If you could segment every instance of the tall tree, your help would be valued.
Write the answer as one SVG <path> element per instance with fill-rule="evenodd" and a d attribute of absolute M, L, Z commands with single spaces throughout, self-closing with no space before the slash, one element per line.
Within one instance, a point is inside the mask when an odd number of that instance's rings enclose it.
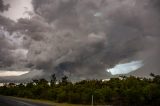
<path fill-rule="evenodd" d="M 51 79 L 50 83 L 52 87 L 55 85 L 57 80 L 56 81 L 56 77 L 54 73 L 52 76 L 51 74 Z"/>

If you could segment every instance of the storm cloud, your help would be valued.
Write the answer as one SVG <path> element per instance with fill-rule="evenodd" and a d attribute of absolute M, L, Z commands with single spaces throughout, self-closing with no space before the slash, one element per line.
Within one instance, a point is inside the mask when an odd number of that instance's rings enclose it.
<path fill-rule="evenodd" d="M 10 46 L 12 45 L 8 45 L 10 44 L 6 41 L 5 37 L 4 33 L 5 34 L 2 30 L 4 29 L 3 26 L 8 26 L 7 23 L 8 25 L 8 21 L 5 17 L 1 16 L 0 17 L 1 22 L 0 25 L 0 67 L 3 67 L 8 66 L 13 63 L 12 58 L 10 55 L 9 51 L 7 50 L 13 47 Z M 6 10 L 7 10 L 9 5 L 4 5 L 3 1 L 1 0 L 0 1 L 0 12 L 2 12 Z M 10 25 L 10 22 L 9 23 Z"/>
<path fill-rule="evenodd" d="M 21 39 L 21 46 L 15 45 L 14 50 L 21 49 L 23 51 L 22 56 L 16 58 L 21 59 L 18 61 L 25 61 L 22 66 L 29 69 L 34 70 L 34 69 L 38 70 L 43 71 L 44 76 L 48 76 L 52 73 L 56 73 L 56 75 L 60 77 L 64 75 L 71 77 L 71 79 L 76 80 L 90 78 L 105 78 L 111 75 L 105 70 L 108 68 L 114 67 L 116 64 L 139 60 L 143 61 L 144 65 L 141 69 L 136 72 L 136 75 L 142 76 L 151 72 L 155 73 L 159 73 L 159 59 L 160 48 L 159 39 L 160 41 L 159 35 L 160 19 L 158 0 L 112 0 L 33 0 L 32 3 L 34 10 L 29 18 L 22 18 L 17 21 L 14 26 L 10 27 L 6 30 L 13 33 L 14 32 L 20 34 L 17 39 Z M 7 60 L 9 59 L 3 59 L 5 56 L 10 59 L 14 60 L 15 56 L 10 57 L 5 55 L 11 55 L 7 48 L 5 52 L 0 54 L 0 57 L 4 56 L 1 61 Z M 0 43 L 0 50 L 6 46 L 7 46 L 5 39 L 2 39 Z M 16 61 L 11 61 L 9 65 L 14 65 Z M 2 45 L 1 42 L 5 42 Z"/>
<path fill-rule="evenodd" d="M 22 63 L 25 63 L 26 59 L 27 50 L 25 50 L 25 49 L 22 44 L 23 44 L 23 37 L 25 36 L 20 33 L 21 32 L 13 31 L 16 23 L 12 20 L 3 16 L 2 14 L 3 12 L 8 10 L 9 8 L 9 4 L 4 4 L 2 0 L 0 0 L 0 8 L 1 12 L 0 17 L 0 70 L 7 71 L 12 70 L 10 71 L 18 70 L 20 68 L 24 69 L 24 64 Z"/>
<path fill-rule="evenodd" d="M 9 6 L 9 4 L 7 4 L 5 5 L 3 1 L 4 0 L 0 0 L 0 11 L 2 12 L 6 10 L 8 10 Z"/>

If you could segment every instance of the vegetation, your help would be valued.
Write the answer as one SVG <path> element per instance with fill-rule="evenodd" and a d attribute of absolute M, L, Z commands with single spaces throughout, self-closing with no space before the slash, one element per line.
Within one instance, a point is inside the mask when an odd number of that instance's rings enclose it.
<path fill-rule="evenodd" d="M 118 78 L 112 78 L 108 81 L 94 80 L 84 80 L 79 82 L 73 83 L 68 81 L 68 77 L 64 76 L 61 81 L 60 80 L 58 84 L 56 84 L 56 76 L 52 75 L 51 81 L 48 81 L 44 79 L 34 80 L 31 82 L 26 84 L 22 84 L 22 83 L 17 85 L 13 83 L 5 84 L 4 86 L 0 87 L 0 93 L 1 95 L 14 96 L 27 98 L 36 99 L 41 99 L 48 100 L 61 103 L 85 104 L 91 104 L 91 100 L 92 94 L 94 97 L 94 104 L 109 105 L 113 105 L 132 106 L 130 105 L 137 106 L 160 106 L 160 75 L 156 75 L 152 74 L 150 75 L 154 78 L 141 78 L 132 76 L 128 77 L 122 76 Z"/>
<path fill-rule="evenodd" d="M 75 104 L 63 103 L 56 103 L 52 101 L 39 99 L 31 99 L 25 98 L 13 97 L 9 97 L 12 98 L 22 101 L 20 100 L 27 102 L 36 103 L 41 104 L 45 104 L 51 106 L 91 106 L 89 105 Z"/>

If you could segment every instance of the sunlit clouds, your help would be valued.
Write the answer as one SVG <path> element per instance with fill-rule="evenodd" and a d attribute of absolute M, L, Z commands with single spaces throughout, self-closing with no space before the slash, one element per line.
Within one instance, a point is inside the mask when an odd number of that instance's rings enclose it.
<path fill-rule="evenodd" d="M 25 74 L 26 74 L 30 71 L 0 71 L 0 77 L 13 76 L 19 76 Z"/>
<path fill-rule="evenodd" d="M 116 65 L 114 68 L 108 69 L 106 70 L 109 72 L 113 75 L 120 74 L 127 74 L 128 73 L 136 70 L 143 66 L 143 62 L 141 61 L 132 61 L 132 62 L 120 64 Z"/>

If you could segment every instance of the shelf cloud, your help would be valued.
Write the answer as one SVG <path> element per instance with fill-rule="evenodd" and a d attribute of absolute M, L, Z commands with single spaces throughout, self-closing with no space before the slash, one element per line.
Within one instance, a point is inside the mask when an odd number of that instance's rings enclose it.
<path fill-rule="evenodd" d="M 0 33 L 0 68 L 4 70 L 7 69 L 11 70 L 27 68 L 32 72 L 32 70 L 38 70 L 43 71 L 43 76 L 47 78 L 49 77 L 51 73 L 55 73 L 59 79 L 64 75 L 70 76 L 72 80 L 77 80 L 85 78 L 89 79 L 92 78 L 98 78 L 102 79 L 112 75 L 105 70 L 107 69 L 115 67 L 119 64 L 128 63 L 128 62 L 138 60 L 143 61 L 144 66 L 138 71 L 138 75 L 142 76 L 146 73 L 159 73 L 159 60 L 160 46 L 159 48 L 160 33 L 159 28 L 160 26 L 159 1 L 157 0 L 90 0 L 32 0 L 33 11 L 29 11 L 30 17 L 20 18 L 16 22 L 1 15 L 0 18 L 0 24 L 1 28 Z M 0 12 L 7 10 L 5 5 L 1 3 L 0 6 Z M 14 0 L 9 4 L 11 5 Z"/>

